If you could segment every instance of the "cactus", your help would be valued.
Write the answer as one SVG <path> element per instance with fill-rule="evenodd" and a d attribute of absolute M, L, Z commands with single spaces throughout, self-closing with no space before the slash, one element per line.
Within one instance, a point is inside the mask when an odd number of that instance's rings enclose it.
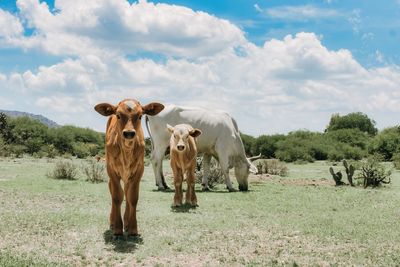
<path fill-rule="evenodd" d="M 344 165 L 347 176 L 348 181 L 351 186 L 354 186 L 353 179 L 352 180 L 355 170 L 355 169 L 353 165 L 348 166 L 348 165 L 346 160 L 343 160 L 343 165 Z"/>
<path fill-rule="evenodd" d="M 336 186 L 344 185 L 345 183 L 341 181 L 342 177 L 342 173 L 340 171 L 336 173 L 334 171 L 332 167 L 330 167 L 329 170 L 336 184 Z"/>

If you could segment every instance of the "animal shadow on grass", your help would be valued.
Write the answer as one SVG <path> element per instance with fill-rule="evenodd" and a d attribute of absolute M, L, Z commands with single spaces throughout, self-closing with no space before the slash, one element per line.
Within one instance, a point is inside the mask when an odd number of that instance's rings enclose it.
<path fill-rule="evenodd" d="M 136 237 L 132 237 L 128 236 L 125 234 L 121 236 L 114 236 L 112 230 L 107 230 L 103 233 L 103 237 L 106 244 L 111 244 L 114 246 L 113 250 L 117 252 L 124 253 L 130 253 L 136 250 L 138 244 L 142 244 L 143 240 L 140 236 Z"/>
<path fill-rule="evenodd" d="M 171 210 L 172 212 L 181 213 L 189 213 L 190 211 L 191 210 L 196 209 L 196 206 L 193 206 L 187 203 L 184 204 L 178 207 L 171 206 Z"/>
<path fill-rule="evenodd" d="M 154 192 L 159 192 L 168 193 L 173 192 L 176 190 L 169 188 L 163 190 L 155 189 L 151 190 Z"/>

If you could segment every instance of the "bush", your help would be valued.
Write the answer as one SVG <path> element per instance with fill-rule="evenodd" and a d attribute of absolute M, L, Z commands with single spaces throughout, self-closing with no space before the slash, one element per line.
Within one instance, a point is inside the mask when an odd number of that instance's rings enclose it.
<path fill-rule="evenodd" d="M 263 173 L 267 174 L 283 176 L 287 176 L 288 172 L 288 169 L 283 162 L 282 162 L 277 159 L 262 159 L 264 160 L 259 160 L 257 164 L 257 168 L 259 173 Z"/>
<path fill-rule="evenodd" d="M 361 179 L 362 183 L 365 188 L 369 186 L 376 187 L 380 186 L 382 183 L 386 184 L 390 183 L 391 171 L 386 169 L 381 163 L 384 158 L 382 155 L 376 154 L 371 156 L 362 164 L 360 173 L 358 179 Z"/>
<path fill-rule="evenodd" d="M 212 158 L 210 162 L 210 170 L 208 180 L 208 184 L 210 188 L 212 188 L 217 184 L 224 184 L 225 182 L 224 177 L 218 162 L 216 159 Z M 200 157 L 198 157 L 197 160 L 197 164 L 196 171 L 195 176 L 196 174 L 196 183 L 202 183 L 202 180 L 204 171 L 202 165 L 202 161 Z"/>
<path fill-rule="evenodd" d="M 91 155 L 89 146 L 86 144 L 81 142 L 77 142 L 72 144 L 73 149 L 73 153 L 72 154 L 78 158 L 86 158 Z"/>
<path fill-rule="evenodd" d="M 347 144 L 353 147 L 357 147 L 362 149 L 366 149 L 368 144 L 369 139 L 369 135 L 367 133 L 363 132 L 356 128 L 357 129 L 340 129 L 332 131 L 325 133 L 325 137 L 331 142 L 335 143 L 339 142 L 342 143 Z"/>
<path fill-rule="evenodd" d="M 331 145 L 328 144 L 322 133 L 317 133 L 304 130 L 289 133 L 286 138 L 278 142 L 277 145 L 276 158 L 286 162 L 304 161 L 308 162 L 312 162 L 315 160 L 326 160 L 328 157 L 328 152 L 330 149 Z"/>
<path fill-rule="evenodd" d="M 375 136 L 371 142 L 371 144 L 369 150 L 370 154 L 378 153 L 382 155 L 383 155 L 385 160 L 391 160 L 393 156 L 393 154 L 399 151 L 400 151 L 400 127 L 391 127 L 383 130 L 377 135 Z"/>
<path fill-rule="evenodd" d="M 262 157 L 267 158 L 275 158 L 276 156 L 276 152 L 278 148 L 277 146 L 278 142 L 284 140 L 286 136 L 282 135 L 261 135 L 253 141 L 252 145 L 251 154 L 254 155 L 258 155 L 261 153 Z"/>
<path fill-rule="evenodd" d="M 76 167 L 71 161 L 67 160 L 61 160 L 57 161 L 53 170 L 47 174 L 48 177 L 56 179 L 70 180 L 74 180 L 76 177 L 77 173 L 77 169 Z"/>
<path fill-rule="evenodd" d="M 83 171 L 86 176 L 86 181 L 88 181 L 92 183 L 99 183 L 104 182 L 106 181 L 105 174 L 105 167 L 103 162 L 96 162 L 96 161 L 92 159 L 93 160 L 88 160 L 86 164 L 82 166 Z"/>
<path fill-rule="evenodd" d="M 358 147 L 353 147 L 347 144 L 343 143 L 335 143 L 335 144 L 328 153 L 328 159 L 332 161 L 341 161 L 344 159 L 348 159 L 359 160 L 366 156 L 367 152 Z"/>
<path fill-rule="evenodd" d="M 396 152 L 393 156 L 392 158 L 393 164 L 396 169 L 400 170 L 400 152 Z"/>
<path fill-rule="evenodd" d="M 0 134 L 0 156 L 2 157 L 6 157 L 10 155 L 8 146 L 5 142 L 2 136 Z"/>
<path fill-rule="evenodd" d="M 251 136 L 246 134 L 240 133 L 240 135 L 245 151 L 246 155 L 252 155 L 252 148 L 256 139 L 255 138 Z"/>
<path fill-rule="evenodd" d="M 45 153 L 48 158 L 54 158 L 58 155 L 58 151 L 57 150 L 53 144 L 49 144 L 51 145 L 47 145 L 43 146 L 41 150 Z"/>
<path fill-rule="evenodd" d="M 8 149 L 9 151 L 12 156 L 17 158 L 21 158 L 26 150 L 26 147 L 23 145 L 15 144 L 11 144 L 13 145 L 8 145 Z"/>

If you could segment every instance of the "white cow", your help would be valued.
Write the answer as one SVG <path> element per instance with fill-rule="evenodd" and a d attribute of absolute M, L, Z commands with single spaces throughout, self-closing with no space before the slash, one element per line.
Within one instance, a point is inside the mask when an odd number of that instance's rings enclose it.
<path fill-rule="evenodd" d="M 199 108 L 180 107 L 173 105 L 168 105 L 156 116 L 146 116 L 146 125 L 152 141 L 152 153 L 151 160 L 156 180 L 156 184 L 160 191 L 168 188 L 163 175 L 162 166 L 162 162 L 169 144 L 170 134 L 167 129 L 167 124 L 174 125 L 183 123 L 191 125 L 195 128 L 201 129 L 202 133 L 197 139 L 197 146 L 198 152 L 203 154 L 203 168 L 204 170 L 202 184 L 204 190 L 209 190 L 208 185 L 208 178 L 210 170 L 210 164 L 211 156 L 214 156 L 219 162 L 225 179 L 226 185 L 229 191 L 235 191 L 229 177 L 229 169 L 235 167 L 235 175 L 239 186 L 239 190 L 244 191 L 248 191 L 248 178 L 249 172 L 257 173 L 257 169 L 246 156 L 243 145 L 236 122 L 230 115 L 224 112 Z"/>

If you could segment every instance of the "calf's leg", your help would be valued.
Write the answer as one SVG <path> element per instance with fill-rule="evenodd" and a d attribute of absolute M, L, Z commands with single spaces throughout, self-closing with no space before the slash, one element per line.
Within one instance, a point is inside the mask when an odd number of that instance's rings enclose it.
<path fill-rule="evenodd" d="M 202 186 L 202 190 L 205 191 L 209 191 L 208 179 L 210 172 L 210 167 L 211 155 L 207 154 L 204 154 L 203 157 L 203 169 Z"/>
<path fill-rule="evenodd" d="M 188 171 L 187 182 L 186 202 L 187 203 L 194 207 L 197 206 L 197 198 L 195 192 L 195 181 L 194 168 L 193 168 Z"/>
<path fill-rule="evenodd" d="M 129 212 L 127 216 L 128 225 L 127 226 L 128 235 L 134 236 L 139 234 L 138 233 L 137 223 L 136 212 L 139 195 L 139 182 L 134 179 L 127 181 L 127 197 L 126 204 L 128 209 L 129 207 Z"/>
<path fill-rule="evenodd" d="M 182 170 L 176 167 L 173 168 L 174 180 L 175 191 L 173 205 L 174 207 L 178 207 L 182 205 L 182 197 L 183 199 L 182 187 L 183 175 Z"/>
<path fill-rule="evenodd" d="M 110 227 L 113 231 L 114 235 L 122 235 L 123 231 L 122 232 L 123 225 L 121 217 L 121 206 L 123 199 L 124 196 L 120 182 L 120 180 L 115 176 L 110 176 L 109 183 L 109 188 L 112 200 L 112 204 L 110 216 Z"/>

